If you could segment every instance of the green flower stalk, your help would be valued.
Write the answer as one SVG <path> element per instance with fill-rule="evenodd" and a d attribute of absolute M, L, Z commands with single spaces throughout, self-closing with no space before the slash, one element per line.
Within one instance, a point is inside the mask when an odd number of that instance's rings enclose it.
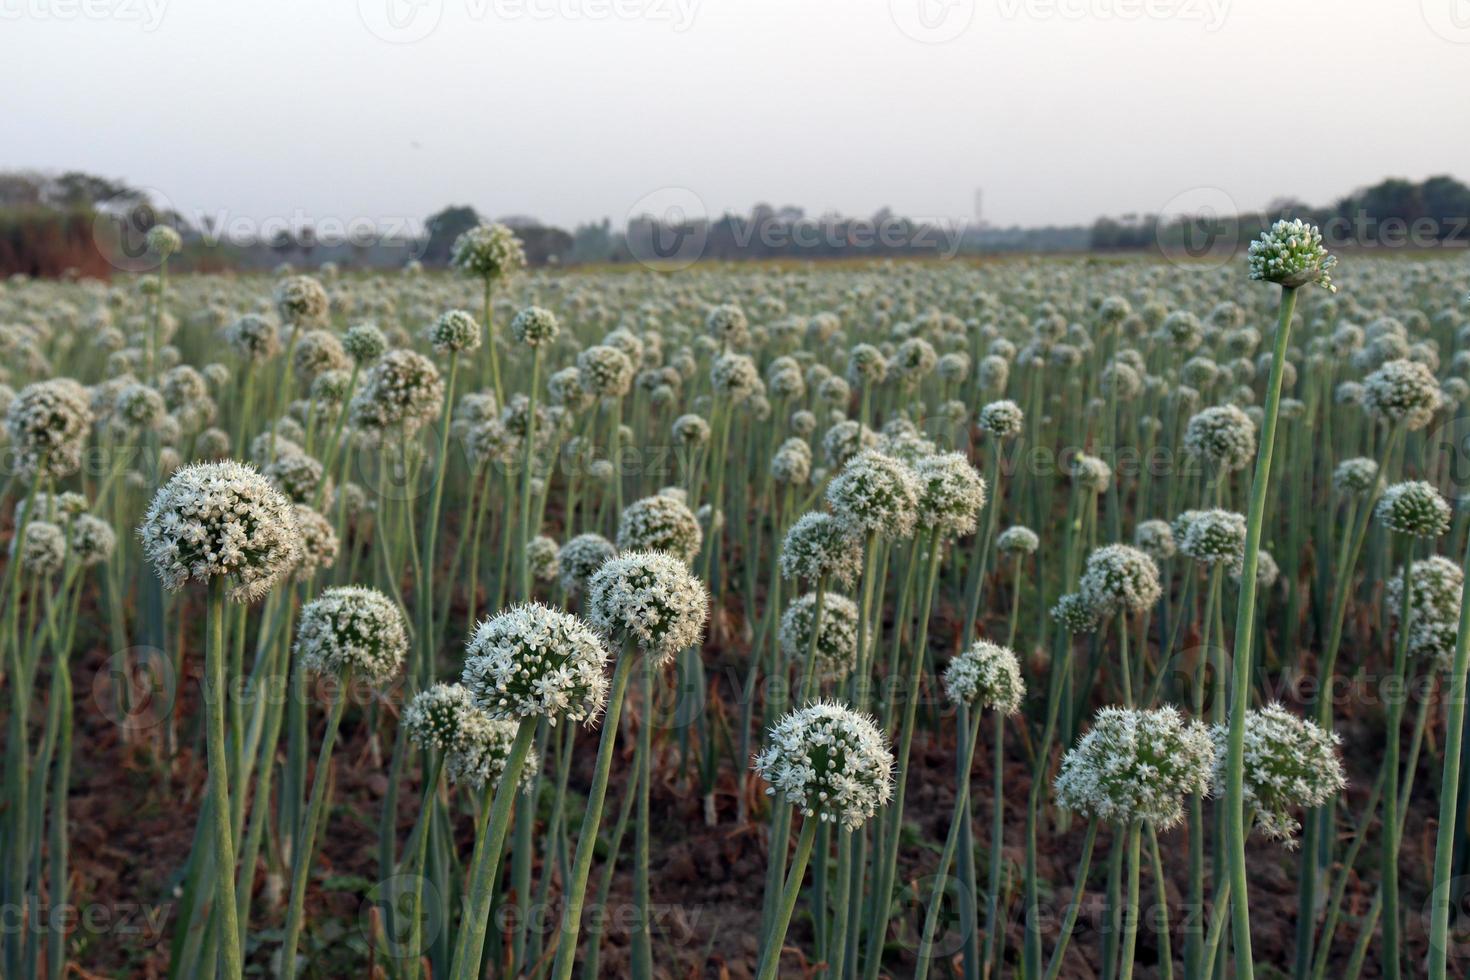
<path fill-rule="evenodd" d="M 1247 535 L 1243 553 L 1233 652 L 1225 802 L 1225 848 L 1230 870 L 1236 972 L 1242 980 L 1252 980 L 1254 973 L 1250 928 L 1250 911 L 1245 859 L 1244 751 L 1246 714 L 1250 704 L 1258 565 L 1285 367 L 1297 289 L 1311 283 L 1333 290 L 1329 272 L 1337 260 L 1328 255 L 1316 228 L 1298 221 L 1279 221 L 1250 246 L 1249 277 L 1282 286 L 1260 442 L 1247 516 Z"/>

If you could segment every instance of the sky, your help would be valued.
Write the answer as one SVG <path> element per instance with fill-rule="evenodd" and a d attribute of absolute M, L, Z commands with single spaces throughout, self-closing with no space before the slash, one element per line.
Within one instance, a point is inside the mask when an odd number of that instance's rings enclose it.
<path fill-rule="evenodd" d="M 884 206 L 915 218 L 972 219 L 977 189 L 983 191 L 980 218 L 994 225 L 1081 224 L 1101 215 L 1260 207 L 1283 195 L 1321 204 L 1386 176 L 1470 175 L 1470 129 L 1463 106 L 1470 77 L 1470 0 L 0 0 L 0 168 L 79 169 L 141 185 L 187 216 L 211 215 L 216 224 L 414 222 L 450 203 L 471 204 L 486 216 L 527 215 L 567 227 L 608 216 L 618 228 L 632 214 L 747 212 L 755 202 L 864 216 Z"/>

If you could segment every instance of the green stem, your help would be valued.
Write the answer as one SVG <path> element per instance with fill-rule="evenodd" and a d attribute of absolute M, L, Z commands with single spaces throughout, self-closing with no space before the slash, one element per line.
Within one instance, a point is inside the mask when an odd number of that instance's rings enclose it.
<path fill-rule="evenodd" d="M 1470 665 L 1470 537 L 1461 566 L 1467 572 L 1461 594 L 1458 632 L 1447 698 L 1445 747 L 1441 778 L 1439 814 L 1431 896 L 1428 973 L 1430 980 L 1445 980 L 1447 971 L 1451 865 L 1455 844 L 1456 817 L 1466 701 L 1466 680 Z"/>
<path fill-rule="evenodd" d="M 777 911 L 770 942 L 762 952 L 757 980 L 774 980 L 778 971 L 785 937 L 813 846 L 817 820 L 813 817 L 804 819 L 797 845 Z"/>

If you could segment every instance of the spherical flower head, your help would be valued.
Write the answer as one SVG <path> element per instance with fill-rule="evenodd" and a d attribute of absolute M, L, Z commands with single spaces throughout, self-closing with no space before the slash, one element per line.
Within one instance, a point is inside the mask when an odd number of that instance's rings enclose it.
<path fill-rule="evenodd" d="M 849 831 L 858 829 L 889 801 L 892 792 L 893 756 L 883 732 L 871 718 L 839 703 L 820 701 L 795 710 L 782 717 L 769 732 L 766 748 L 753 759 L 753 772 L 770 783 L 768 795 L 780 794 L 805 816 L 840 825 Z"/>
<path fill-rule="evenodd" d="M 324 467 L 320 462 L 293 447 L 288 447 L 291 451 L 282 452 L 262 469 L 262 473 L 293 502 L 306 503 L 312 500 L 318 486 L 324 478 Z M 330 494 L 330 481 L 325 495 Z"/>
<path fill-rule="evenodd" d="M 804 578 L 814 581 L 824 576 L 833 581 L 844 584 L 854 582 L 861 570 L 863 543 L 851 533 L 846 523 L 826 512 L 808 512 L 800 517 L 785 534 L 779 561 L 782 575 L 788 578 Z"/>
<path fill-rule="evenodd" d="M 910 337 L 902 342 L 894 353 L 890 366 L 893 374 L 907 386 L 912 387 L 933 371 L 937 363 L 938 357 L 932 345 L 922 338 Z"/>
<path fill-rule="evenodd" d="M 1292 847 L 1300 824 L 1295 815 L 1298 810 L 1318 808 L 1332 799 L 1347 786 L 1338 748 L 1339 737 L 1310 721 L 1299 718 L 1275 702 L 1262 709 L 1247 710 L 1244 722 L 1243 797 L 1247 811 L 1255 814 L 1255 829 Z M 1228 726 L 1221 724 L 1211 729 L 1216 752 L 1211 776 L 1216 795 L 1224 793 L 1228 750 Z"/>
<path fill-rule="evenodd" d="M 693 561 L 703 543 L 703 533 L 695 514 L 680 500 L 661 494 L 637 500 L 626 506 L 620 516 L 616 541 L 618 551 L 662 551 L 676 556 L 687 562 Z"/>
<path fill-rule="evenodd" d="M 709 440 L 711 432 L 709 424 L 704 418 L 696 414 L 684 414 L 675 419 L 671 427 L 671 433 L 676 442 L 685 447 L 693 448 L 705 445 Z"/>
<path fill-rule="evenodd" d="M 728 349 L 741 349 L 749 343 L 750 335 L 747 317 L 739 306 L 734 304 L 723 304 L 711 308 L 706 316 L 705 327 L 706 334 Z"/>
<path fill-rule="evenodd" d="M 462 233 L 455 241 L 451 250 L 451 264 L 465 274 L 490 282 L 500 280 L 524 268 L 526 260 L 522 244 L 511 229 L 503 224 L 494 223 L 477 226 Z"/>
<path fill-rule="evenodd" d="M 366 366 L 381 357 L 388 347 L 387 339 L 379 328 L 371 323 L 363 323 L 349 327 L 342 339 L 342 346 L 346 354 L 359 366 Z"/>
<path fill-rule="evenodd" d="M 844 420 L 830 426 L 823 435 L 822 444 L 824 458 L 829 468 L 838 469 L 865 449 L 876 448 L 880 440 L 878 434 L 855 420 Z"/>
<path fill-rule="evenodd" d="M 27 523 L 19 543 L 19 559 L 21 567 L 28 576 L 47 577 L 61 571 L 65 561 L 67 548 L 67 535 L 61 526 L 48 520 L 36 519 Z M 16 551 L 16 542 L 13 537 L 11 545 L 12 559 Z"/>
<path fill-rule="evenodd" d="M 468 690 L 461 685 L 438 682 L 428 688 L 420 691 L 411 699 L 402 716 L 407 736 L 411 743 L 423 750 L 445 751 L 453 747 L 467 715 L 475 710 Z"/>
<path fill-rule="evenodd" d="M 1429 423 L 1442 401 L 1442 393 L 1433 373 L 1425 364 L 1405 359 L 1386 361 L 1363 381 L 1362 404 L 1371 415 L 1395 425 L 1403 425 L 1409 432 L 1421 429 Z"/>
<path fill-rule="evenodd" d="M 1007 715 L 1019 712 L 1025 696 L 1025 688 L 1016 654 L 1007 647 L 979 639 L 955 657 L 946 668 L 943 677 L 946 694 L 952 700 L 995 710 Z"/>
<path fill-rule="evenodd" d="M 861 389 L 873 385 L 881 384 L 886 378 L 888 371 L 888 363 L 882 352 L 872 345 L 861 343 L 854 346 L 850 351 L 846 374 L 847 381 L 854 387 Z"/>
<path fill-rule="evenodd" d="M 309 380 L 324 372 L 346 369 L 351 364 L 336 334 L 324 329 L 311 329 L 300 334 L 292 355 L 293 369 L 299 377 Z"/>
<path fill-rule="evenodd" d="M 939 357 L 937 368 L 937 372 L 944 381 L 953 384 L 963 382 L 969 375 L 971 363 L 970 356 L 962 351 L 950 351 Z"/>
<path fill-rule="evenodd" d="M 842 470 L 828 485 L 827 498 L 835 515 L 845 523 L 850 533 L 865 537 L 870 534 L 878 534 L 893 540 L 901 540 L 912 535 L 917 519 L 920 488 L 919 482 L 910 466 L 869 448 L 849 460 Z"/>
<path fill-rule="evenodd" d="M 1450 530 L 1451 508 L 1445 499 L 1433 485 L 1423 481 L 1406 481 L 1391 485 L 1386 488 L 1375 509 L 1375 515 L 1380 524 L 1395 532 L 1418 538 L 1438 537 Z"/>
<path fill-rule="evenodd" d="M 1187 425 L 1184 440 L 1184 449 L 1191 455 L 1208 462 L 1222 471 L 1231 472 L 1241 469 L 1250 464 L 1256 452 L 1255 424 L 1244 411 L 1236 405 L 1228 404 L 1207 408 L 1191 417 Z"/>
<path fill-rule="evenodd" d="M 229 596 L 238 601 L 254 601 L 264 596 L 296 564 L 300 547 L 291 502 L 253 467 L 232 460 L 191 465 L 179 469 L 154 496 L 140 529 L 143 550 L 167 589 L 176 590 L 190 580 L 205 582 L 217 576 L 233 580 Z"/>
<path fill-rule="evenodd" d="M 328 588 L 302 609 L 294 651 L 303 668 L 318 673 L 345 677 L 350 673 L 377 685 L 385 683 L 397 673 L 408 651 L 408 636 L 403 614 L 395 602 L 377 590 L 359 586 Z"/>
<path fill-rule="evenodd" d="M 1437 622 L 1457 624 L 1463 583 L 1463 574 L 1459 565 L 1445 557 L 1436 555 L 1413 563 L 1409 570 L 1409 622 L 1411 629 L 1418 622 Z M 1401 615 L 1403 595 L 1403 570 L 1401 566 L 1386 582 L 1385 607 L 1396 622 Z"/>
<path fill-rule="evenodd" d="M 437 354 L 444 356 L 461 353 L 470 353 L 478 349 L 481 343 L 482 333 L 479 325 L 470 313 L 461 309 L 451 309 L 440 315 L 425 331 L 425 338 Z"/>
<path fill-rule="evenodd" d="M 527 567 L 534 581 L 545 583 L 555 581 L 560 573 L 558 556 L 559 548 L 554 539 L 544 535 L 539 535 L 526 544 L 526 557 Z"/>
<path fill-rule="evenodd" d="M 736 403 L 744 402 L 763 390 L 763 384 L 754 361 L 747 355 L 727 352 L 716 358 L 711 368 L 710 376 L 712 389 L 718 395 Z"/>
<path fill-rule="evenodd" d="M 1033 554 L 1039 547 L 1040 542 L 1037 534 L 1028 527 L 1020 525 L 1014 525 L 1003 530 L 996 539 L 996 547 L 999 554 L 1017 557 Z"/>
<path fill-rule="evenodd" d="M 1214 744 L 1204 724 L 1187 719 L 1171 706 L 1148 710 L 1104 708 L 1097 713 L 1092 727 L 1066 755 L 1054 784 L 1058 806 L 1117 825 L 1146 821 L 1159 831 L 1177 824 L 1184 816 L 1183 797 L 1208 792 L 1215 756 Z"/>
<path fill-rule="evenodd" d="M 1239 565 L 1243 558 L 1247 527 L 1244 515 L 1221 509 L 1184 512 L 1176 521 L 1176 531 L 1180 552 L 1202 565 L 1210 566 L 1221 564 L 1231 567 Z"/>
<path fill-rule="evenodd" d="M 1099 494 L 1106 493 L 1109 485 L 1113 482 L 1113 468 L 1096 456 L 1090 456 L 1086 453 L 1078 453 L 1067 468 L 1077 486 L 1090 493 Z"/>
<path fill-rule="evenodd" d="M 292 507 L 297 526 L 300 555 L 293 574 L 297 580 L 306 581 L 319 569 L 327 569 L 334 566 L 339 550 L 339 542 L 332 522 L 319 511 L 303 503 L 297 503 Z"/>
<path fill-rule="evenodd" d="M 562 545 L 557 557 L 561 586 L 568 592 L 577 592 L 585 588 L 587 582 L 603 563 L 615 556 L 616 550 L 613 544 L 600 535 L 593 533 L 584 533 L 573 538 Z"/>
<path fill-rule="evenodd" d="M 80 514 L 71 520 L 66 528 L 70 554 L 84 567 L 91 567 L 106 562 L 114 552 L 116 544 L 116 535 L 109 522 L 90 514 Z"/>
<path fill-rule="evenodd" d="M 520 311 L 513 319 L 510 326 L 512 336 L 516 341 L 533 348 L 549 345 L 555 341 L 560 331 L 560 324 L 555 314 L 548 310 L 538 306 L 530 306 Z"/>
<path fill-rule="evenodd" d="M 240 357 L 250 363 L 259 363 L 268 360 L 280 351 L 280 342 L 277 329 L 274 323 L 259 314 L 248 313 L 235 320 L 225 331 L 225 339 Z"/>
<path fill-rule="evenodd" d="M 858 607 L 849 597 L 827 590 L 823 593 L 820 630 L 816 634 L 815 653 L 818 676 L 832 681 L 847 677 L 855 664 L 858 645 Z M 816 593 L 807 593 L 792 602 L 780 620 L 779 640 L 783 653 L 793 662 L 804 663 L 813 647 Z"/>
<path fill-rule="evenodd" d="M 1134 530 L 1134 545 L 1158 562 L 1166 561 L 1174 556 L 1177 549 L 1175 537 L 1168 522 L 1156 519 L 1141 521 Z"/>
<path fill-rule="evenodd" d="M 1379 467 L 1374 460 L 1363 457 L 1356 457 L 1342 461 L 1334 470 L 1332 481 L 1335 491 L 1346 496 L 1361 496 L 1371 491 L 1376 484 Z"/>
<path fill-rule="evenodd" d="M 600 713 L 607 697 L 608 682 L 604 670 L 608 653 L 596 633 L 576 616 L 534 602 L 514 607 L 480 623 L 469 642 L 461 680 L 470 693 L 475 705 L 491 717 L 503 721 L 545 716 L 553 725 L 562 717 L 575 721 L 591 720 Z"/>
<path fill-rule="evenodd" d="M 995 438 L 1008 439 L 1020 435 L 1024 426 L 1024 412 L 1015 402 L 1007 399 L 987 403 L 978 414 L 978 422 L 981 429 Z"/>
<path fill-rule="evenodd" d="M 810 446 L 802 439 L 792 438 L 784 441 L 773 456 L 770 467 L 772 479 L 778 484 L 784 486 L 803 486 L 810 481 L 812 462 L 812 454 Z"/>
<path fill-rule="evenodd" d="M 387 352 L 372 366 L 351 402 L 350 411 L 354 426 L 365 433 L 380 437 L 389 430 L 402 427 L 405 436 L 414 434 L 425 424 L 437 417 L 442 408 L 444 383 L 434 363 L 425 356 L 406 349 L 396 349 Z"/>
<path fill-rule="evenodd" d="M 913 470 L 919 482 L 918 523 L 927 529 L 938 530 L 942 536 L 959 537 L 973 532 L 986 499 L 986 483 L 963 453 L 952 452 L 922 457 Z"/>
<path fill-rule="evenodd" d="M 92 416 L 86 389 L 69 378 L 54 378 L 26 385 L 11 401 L 6 414 L 6 428 L 14 463 L 20 475 L 27 478 L 49 477 L 56 481 L 68 477 L 80 468 L 82 451 Z"/>
<path fill-rule="evenodd" d="M 631 388 L 635 372 L 633 363 L 620 349 L 607 345 L 596 345 L 581 351 L 577 357 L 577 366 L 581 385 L 589 394 L 604 398 L 615 398 L 625 396 Z"/>
<path fill-rule="evenodd" d="M 493 718 L 485 712 L 472 706 L 463 716 L 455 739 L 444 759 L 445 770 L 451 781 L 477 790 L 498 784 L 504 772 L 519 726 L 519 721 Z M 532 752 L 524 761 L 519 777 L 520 786 L 527 787 L 535 780 L 539 770 L 539 757 Z"/>
<path fill-rule="evenodd" d="M 1050 611 L 1052 616 L 1064 630 L 1073 634 L 1086 634 L 1095 632 L 1100 624 L 1097 610 L 1088 597 L 1078 592 L 1061 595 Z"/>
<path fill-rule="evenodd" d="M 162 394 L 151 386 L 137 381 L 124 386 L 117 394 L 109 421 L 113 427 L 125 434 L 152 431 L 158 427 L 167 411 Z"/>
<path fill-rule="evenodd" d="M 149 251 L 162 259 L 166 259 L 181 250 L 183 242 L 178 232 L 169 226 L 158 224 L 150 228 L 145 237 L 145 242 Z"/>
<path fill-rule="evenodd" d="M 1279 579 L 1280 571 L 1279 567 L 1273 556 L 1263 548 L 1258 550 L 1255 576 L 1258 588 L 1262 590 L 1268 590 L 1273 587 Z M 1243 562 L 1233 567 L 1230 573 L 1232 580 L 1238 584 L 1243 574 Z"/>
<path fill-rule="evenodd" d="M 1115 544 L 1098 548 L 1089 555 L 1078 588 L 1102 617 L 1116 612 L 1137 613 L 1152 607 L 1162 593 L 1157 564 L 1145 552 L 1127 545 Z"/>
<path fill-rule="evenodd" d="M 280 281 L 275 289 L 274 300 L 281 319 L 294 327 L 308 327 L 325 323 L 330 307 L 329 297 L 319 281 L 309 276 L 288 276 Z"/>
<path fill-rule="evenodd" d="M 680 651 L 698 645 L 708 612 L 709 596 L 704 586 L 690 571 L 685 560 L 665 552 L 628 551 L 604 563 L 588 582 L 588 613 L 593 624 L 618 645 L 634 645 L 657 666 L 664 666 Z"/>
<path fill-rule="evenodd" d="M 1249 279 L 1276 283 L 1288 288 L 1296 288 L 1313 283 L 1335 292 L 1330 273 L 1337 260 L 1327 252 L 1318 228 L 1299 219 L 1283 220 L 1275 222 L 1269 229 L 1262 231 L 1258 239 L 1250 244 L 1248 252 Z"/>
<path fill-rule="evenodd" d="M 1143 378 L 1131 365 L 1120 360 L 1106 365 L 1101 373 L 1100 384 L 1102 393 L 1120 402 L 1127 402 L 1133 400 L 1143 391 Z"/>
<path fill-rule="evenodd" d="M 1170 313 L 1162 323 L 1161 328 L 1165 334 L 1179 350 L 1186 352 L 1195 350 L 1203 340 L 1203 328 L 1197 316 L 1189 311 L 1178 310 Z"/>

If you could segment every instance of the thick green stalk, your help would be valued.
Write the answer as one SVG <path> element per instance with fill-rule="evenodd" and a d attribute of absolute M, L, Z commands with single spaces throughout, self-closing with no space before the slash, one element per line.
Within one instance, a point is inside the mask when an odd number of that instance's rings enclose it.
<path fill-rule="evenodd" d="M 243 970 L 234 887 L 235 854 L 231 829 L 231 811 L 228 787 L 229 756 L 225 736 L 226 711 L 225 650 L 223 631 L 225 583 L 221 577 L 210 578 L 208 601 L 208 641 L 206 647 L 206 675 L 209 683 L 205 701 L 207 734 L 208 786 L 213 826 L 213 845 L 215 864 L 215 904 L 219 925 L 222 975 L 228 980 L 240 980 Z"/>
<path fill-rule="evenodd" d="M 1281 297 L 1262 429 L 1247 518 L 1247 533 L 1241 570 L 1234 650 L 1226 771 L 1225 829 L 1227 857 L 1232 881 L 1232 925 L 1235 949 L 1235 967 L 1238 980 L 1254 980 L 1249 916 L 1250 912 L 1245 856 L 1244 757 L 1245 715 L 1250 706 L 1251 675 L 1258 559 L 1263 529 L 1266 498 L 1279 411 L 1283 375 L 1296 296 L 1295 288 L 1283 287 Z"/>
<path fill-rule="evenodd" d="M 296 953 L 304 916 L 305 892 L 313 857 L 315 837 L 321 821 L 327 793 L 327 784 L 331 757 L 347 698 L 344 679 L 344 689 L 338 690 L 330 708 L 313 778 L 310 799 L 293 847 L 292 882 L 280 962 L 282 975 L 287 980 L 296 977 Z M 233 936 L 235 931 L 227 924 L 225 928 L 228 935 Z"/>
<path fill-rule="evenodd" d="M 968 760 L 972 759 L 977 739 L 982 712 L 976 710 L 973 720 L 965 717 L 969 712 L 968 705 L 961 704 L 959 719 L 962 742 L 960 746 L 961 770 L 964 774 L 959 781 L 954 813 L 935 875 L 935 881 L 926 912 L 921 940 L 916 959 L 915 980 L 926 980 L 933 957 L 933 943 L 950 867 L 961 837 L 968 832 L 966 803 L 970 795 Z M 965 913 L 967 905 L 974 902 L 973 893 L 961 896 L 961 912 Z M 997 711 L 996 717 L 1004 717 Z"/>
<path fill-rule="evenodd" d="M 1461 594 L 1458 632 L 1446 706 L 1446 736 L 1441 778 L 1438 826 L 1436 838 L 1429 938 L 1428 973 L 1430 980 L 1445 980 L 1447 971 L 1451 865 L 1455 844 L 1456 817 L 1466 699 L 1466 679 L 1470 666 L 1470 538 L 1461 567 L 1467 572 Z"/>
<path fill-rule="evenodd" d="M 620 653 L 615 667 L 601 735 L 592 785 L 589 789 L 570 882 L 567 888 L 559 942 L 552 975 L 557 980 L 568 980 L 573 971 L 587 881 L 596 844 L 621 711 L 633 662 L 637 659 L 630 648 Z"/>
<path fill-rule="evenodd" d="M 799 892 L 812 849 L 817 821 L 816 817 L 804 818 L 796 849 L 778 907 L 770 942 L 761 952 L 761 961 L 757 980 L 775 980 L 779 967 L 784 940 Z"/>
<path fill-rule="evenodd" d="M 498 871 L 524 764 L 533 742 L 539 718 L 534 716 L 521 718 L 491 803 L 482 817 L 483 826 L 477 834 L 469 880 L 470 892 L 459 927 L 459 935 L 451 975 L 459 980 L 473 980 L 481 975 L 481 961 L 492 900 L 498 883 Z"/>
<path fill-rule="evenodd" d="M 1098 821 L 1094 818 L 1089 823 L 1071 899 L 1066 909 L 1059 937 L 1048 964 L 1045 975 L 1045 980 L 1057 980 L 1064 960 L 1064 955 L 1079 913 L 1091 864 L 1093 851 L 1098 828 Z"/>

